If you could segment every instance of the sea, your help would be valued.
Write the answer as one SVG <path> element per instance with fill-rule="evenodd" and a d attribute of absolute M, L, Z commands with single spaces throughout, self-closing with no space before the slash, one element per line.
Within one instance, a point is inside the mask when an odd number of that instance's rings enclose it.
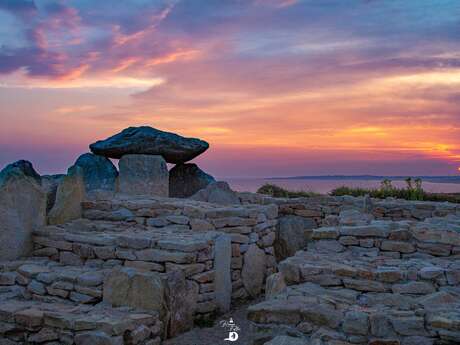
<path fill-rule="evenodd" d="M 299 178 L 301 179 L 289 178 L 285 179 L 281 178 L 222 178 L 221 180 L 227 181 L 232 189 L 242 192 L 245 191 L 252 192 L 256 192 L 259 187 L 267 183 L 274 184 L 289 190 L 298 191 L 306 191 L 326 194 L 335 188 L 343 186 L 367 188 L 379 188 L 382 180 L 356 179 L 332 179 L 328 177 L 324 179 L 317 178 L 311 179 Z M 441 193 L 460 193 L 460 183 L 422 182 L 423 189 L 428 192 Z M 401 188 L 406 186 L 405 181 L 392 181 L 393 186 Z"/>

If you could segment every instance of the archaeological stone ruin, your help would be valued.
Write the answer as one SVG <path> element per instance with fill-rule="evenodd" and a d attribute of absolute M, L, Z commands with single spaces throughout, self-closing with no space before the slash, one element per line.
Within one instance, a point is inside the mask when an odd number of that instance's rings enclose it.
<path fill-rule="evenodd" d="M 6 166 L 0 174 L 0 345 L 26 344 L 105 345 L 159 345 L 200 325 L 212 323 L 236 307 L 248 304 L 246 322 L 251 325 L 251 345 L 443 345 L 460 344 L 460 204 L 385 199 L 321 196 L 288 199 L 234 191 L 224 181 L 218 181 L 189 161 L 206 151 L 210 145 L 203 140 L 185 137 L 148 127 L 130 127 L 113 136 L 90 145 L 91 152 L 80 156 L 64 175 L 39 175 L 29 161 L 19 161 Z M 118 169 L 112 163 L 118 159 Z"/>

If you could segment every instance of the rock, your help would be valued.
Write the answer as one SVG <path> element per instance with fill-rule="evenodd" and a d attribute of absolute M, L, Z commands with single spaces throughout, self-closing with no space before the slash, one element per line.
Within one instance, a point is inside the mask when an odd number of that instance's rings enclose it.
<path fill-rule="evenodd" d="M 63 174 L 58 174 L 56 175 L 45 175 L 41 177 L 41 183 L 42 189 L 46 192 L 47 196 L 47 213 L 51 210 L 55 203 L 57 191 L 57 189 L 62 180 L 65 175 Z"/>
<path fill-rule="evenodd" d="M 180 164 L 188 161 L 198 156 L 209 148 L 209 144 L 202 140 L 194 138 L 186 138 L 176 134 L 162 131 L 146 126 L 139 127 L 130 127 L 115 135 L 104 140 L 98 141 L 90 145 L 90 148 L 93 153 L 110 158 L 114 158 L 118 159 L 127 154 L 137 154 L 160 155 L 169 163 Z"/>
<path fill-rule="evenodd" d="M 168 197 L 169 191 L 169 175 L 165 161 L 161 156 L 133 154 L 122 156 L 119 162 L 119 192 L 124 194 L 139 195 L 147 195 Z"/>
<path fill-rule="evenodd" d="M 6 166 L 5 168 L 0 171 L 0 187 L 7 183 L 10 178 L 19 177 L 29 177 L 33 179 L 37 184 L 41 185 L 41 178 L 39 174 L 35 170 L 31 162 L 24 160 L 20 160 Z"/>
<path fill-rule="evenodd" d="M 77 166 L 72 166 L 69 170 L 67 175 L 63 177 L 63 178 L 57 189 L 55 204 L 49 213 L 48 218 L 48 223 L 52 225 L 65 223 L 71 220 L 81 218 L 82 212 L 81 204 L 85 197 L 85 188 L 82 169 Z"/>
<path fill-rule="evenodd" d="M 400 284 L 395 284 L 391 287 L 394 293 L 405 294 L 430 294 L 436 292 L 436 291 L 435 287 L 431 284 L 427 282 L 417 282 L 413 281 L 408 283 Z"/>
<path fill-rule="evenodd" d="M 267 278 L 266 282 L 265 293 L 266 299 L 270 299 L 279 294 L 285 290 L 287 286 L 283 275 L 281 272 L 280 272 L 272 274 L 268 277 Z"/>
<path fill-rule="evenodd" d="M 339 224 L 342 225 L 365 225 L 370 223 L 370 222 L 373 218 L 373 216 L 367 213 L 364 213 L 359 211 L 355 209 L 347 209 L 349 210 L 344 210 L 340 212 L 339 217 Z"/>
<path fill-rule="evenodd" d="M 356 311 L 349 311 L 345 316 L 343 323 L 343 329 L 345 333 L 354 334 L 367 335 L 369 327 L 369 318 L 367 313 Z"/>
<path fill-rule="evenodd" d="M 197 309 L 197 304 L 199 288 L 198 284 L 185 279 L 185 273 L 180 270 L 174 270 L 176 271 L 169 272 L 167 278 L 167 302 L 169 314 L 168 337 L 174 337 L 193 328 L 195 312 Z"/>
<path fill-rule="evenodd" d="M 248 293 L 253 297 L 257 297 L 260 293 L 262 289 L 263 284 L 265 275 L 266 259 L 264 251 L 259 248 L 256 244 L 252 244 L 244 255 L 244 262 L 242 272 L 242 278 L 244 286 Z"/>
<path fill-rule="evenodd" d="M 25 161 L 20 161 L 9 165 L 0 172 L 0 260 L 11 260 L 29 254 L 32 249 L 32 232 L 36 229 L 44 225 L 46 221 L 46 194 L 41 187 L 39 183 L 39 176 L 35 173 L 31 164 Z"/>
<path fill-rule="evenodd" d="M 233 191 L 227 183 L 223 181 L 220 181 L 211 183 L 205 188 L 199 191 L 195 194 L 190 197 L 190 199 L 198 201 L 202 201 L 212 203 L 223 205 L 227 205 L 240 204 L 240 200 L 238 197 L 237 193 Z"/>
<path fill-rule="evenodd" d="M 206 188 L 211 183 L 216 182 L 214 178 L 203 171 L 195 164 L 178 164 L 169 171 L 169 197 L 187 198 L 193 195 L 202 189 Z"/>
<path fill-rule="evenodd" d="M 166 303 L 166 286 L 160 274 L 154 272 L 140 271 L 130 268 L 116 268 L 109 273 L 104 281 L 103 301 L 115 307 L 126 306 L 151 311 L 157 311 L 164 316 Z"/>
<path fill-rule="evenodd" d="M 215 298 L 218 310 L 222 313 L 230 311 L 232 290 L 231 267 L 232 248 L 231 243 L 231 238 L 227 235 L 222 235 L 215 239 L 215 260 L 214 264 L 215 276 L 214 280 L 215 292 Z"/>
<path fill-rule="evenodd" d="M 122 337 L 112 337 L 101 331 L 92 331 L 90 332 L 86 332 L 80 333 L 75 336 L 75 344 L 78 345 L 122 345 L 124 342 Z"/>
<path fill-rule="evenodd" d="M 297 251 L 305 248 L 312 232 L 312 228 L 316 228 L 316 224 L 314 220 L 298 216 L 288 215 L 279 218 L 278 224 L 276 230 L 276 238 L 274 246 L 275 250 L 275 254 L 278 260 L 281 260 L 294 255 Z"/>
<path fill-rule="evenodd" d="M 264 345 L 307 345 L 310 343 L 307 339 L 288 336 L 282 335 L 283 336 L 278 336 L 274 338 L 270 341 L 265 343 Z"/>
<path fill-rule="evenodd" d="M 96 155 L 89 153 L 85 153 L 76 160 L 75 165 L 82 168 L 84 182 L 86 188 L 86 192 L 89 192 L 93 190 L 105 190 L 114 191 L 116 188 L 116 181 L 118 174 L 117 170 L 111 161 L 105 157 Z"/>

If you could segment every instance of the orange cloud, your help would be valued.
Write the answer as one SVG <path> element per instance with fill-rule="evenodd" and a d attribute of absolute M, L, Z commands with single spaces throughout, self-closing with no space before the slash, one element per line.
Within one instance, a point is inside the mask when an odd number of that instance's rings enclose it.
<path fill-rule="evenodd" d="M 149 67 L 157 65 L 170 63 L 175 62 L 181 60 L 190 60 L 196 58 L 200 54 L 200 50 L 190 50 L 186 51 L 180 51 L 171 53 L 164 56 L 152 58 L 153 59 L 147 59 L 145 63 L 145 67 Z"/>

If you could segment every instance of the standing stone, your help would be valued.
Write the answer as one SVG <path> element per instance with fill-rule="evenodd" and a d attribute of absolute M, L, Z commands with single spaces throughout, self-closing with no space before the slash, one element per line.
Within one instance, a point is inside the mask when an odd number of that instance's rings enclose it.
<path fill-rule="evenodd" d="M 172 338 L 193 328 L 195 312 L 197 308 L 197 304 L 199 288 L 198 284 L 189 280 L 186 280 L 184 271 L 180 270 L 173 270 L 167 274 L 167 306 L 169 313 L 169 324 L 167 328 L 168 337 Z"/>
<path fill-rule="evenodd" d="M 275 250 L 275 254 L 278 260 L 281 260 L 294 255 L 297 251 L 305 248 L 310 238 L 311 238 L 312 230 L 317 227 L 315 220 L 297 216 L 289 215 L 280 218 L 276 230 L 276 238 L 274 246 Z"/>
<path fill-rule="evenodd" d="M 115 135 L 104 140 L 95 142 L 89 146 L 93 153 L 110 158 L 114 158 L 118 159 L 127 154 L 138 154 L 161 155 L 169 163 L 180 164 L 191 160 L 205 151 L 209 148 L 209 144 L 202 140 L 194 138 L 186 138 L 176 134 L 162 131 L 148 126 L 143 126 L 139 127 L 130 127 Z"/>
<path fill-rule="evenodd" d="M 227 183 L 223 181 L 220 181 L 211 183 L 205 188 L 199 191 L 195 194 L 190 197 L 190 199 L 198 201 L 202 201 L 212 203 L 223 205 L 232 205 L 241 203 L 237 193 L 233 191 Z"/>
<path fill-rule="evenodd" d="M 217 307 L 219 312 L 224 313 L 230 311 L 232 290 L 231 269 L 231 259 L 232 255 L 231 238 L 227 235 L 220 235 L 215 241 L 215 277 L 214 281 L 215 289 L 215 295 Z"/>
<path fill-rule="evenodd" d="M 44 225 L 46 221 L 46 194 L 42 189 L 39 183 L 39 176 L 35 173 L 31 164 L 25 161 L 20 161 L 9 165 L 0 172 L 0 260 L 11 260 L 29 254 L 32 249 L 32 232 L 36 229 Z"/>
<path fill-rule="evenodd" d="M 169 175 L 165 161 L 161 156 L 147 155 L 136 155 L 126 155 L 121 158 L 119 162 L 119 192 L 124 194 L 139 195 L 146 195 L 168 197 L 169 191 Z"/>
<path fill-rule="evenodd" d="M 195 164 L 178 164 L 169 171 L 169 193 L 170 197 L 187 198 L 193 195 L 202 189 L 207 187 L 211 183 L 216 181 L 212 176 L 207 174 Z"/>
<path fill-rule="evenodd" d="M 6 166 L 0 173 L 0 186 L 6 184 L 10 178 L 21 177 L 29 177 L 33 179 L 37 184 L 41 185 L 41 178 L 39 174 L 35 170 L 31 162 L 24 160 L 20 160 Z"/>
<path fill-rule="evenodd" d="M 62 180 L 65 175 L 63 174 L 57 174 L 55 175 L 47 175 L 41 176 L 41 181 L 42 189 L 46 192 L 47 196 L 47 213 L 51 210 L 55 203 L 56 199 L 57 189 Z"/>
<path fill-rule="evenodd" d="M 57 189 L 55 204 L 49 213 L 48 218 L 48 223 L 53 225 L 58 224 L 62 224 L 75 219 L 81 218 L 82 212 L 81 204 L 85 197 L 85 189 L 82 169 L 77 166 L 72 166 L 69 170 L 67 175 L 63 177 L 63 178 Z"/>
<path fill-rule="evenodd" d="M 105 190 L 114 191 L 116 187 L 116 181 L 118 174 L 117 170 L 111 161 L 105 157 L 96 155 L 89 153 L 85 153 L 76 160 L 75 165 L 82 168 L 86 192 L 94 190 Z"/>
<path fill-rule="evenodd" d="M 266 257 L 264 251 L 259 248 L 256 244 L 252 244 L 244 255 L 244 262 L 242 272 L 242 278 L 244 286 L 247 291 L 251 297 L 257 297 L 260 293 L 262 289 L 263 285 L 266 267 Z"/>

